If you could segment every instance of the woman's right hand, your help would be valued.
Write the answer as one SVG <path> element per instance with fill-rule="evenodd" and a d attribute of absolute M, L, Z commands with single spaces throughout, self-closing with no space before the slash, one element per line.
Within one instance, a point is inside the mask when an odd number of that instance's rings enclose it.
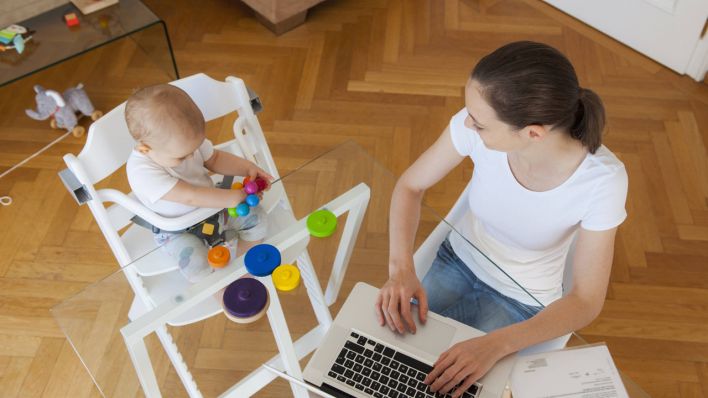
<path fill-rule="evenodd" d="M 375 308 L 380 326 L 388 325 L 391 330 L 403 334 L 407 329 L 415 335 L 416 327 L 411 311 L 411 298 L 416 298 L 418 302 L 418 315 L 421 323 L 425 323 L 427 319 L 427 314 L 428 308 L 427 297 L 422 285 L 411 266 L 410 268 L 393 272 L 388 280 L 380 290 L 376 303 Z"/>

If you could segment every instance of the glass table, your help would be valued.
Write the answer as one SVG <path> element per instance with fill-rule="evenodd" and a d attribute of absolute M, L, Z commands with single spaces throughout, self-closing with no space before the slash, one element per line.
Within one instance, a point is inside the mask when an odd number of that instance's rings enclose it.
<path fill-rule="evenodd" d="M 388 277 L 389 223 L 389 205 L 396 178 L 356 143 L 347 142 L 287 173 L 270 188 L 262 202 L 269 212 L 269 233 L 265 241 L 276 246 L 283 254 L 283 263 L 296 263 L 302 274 L 302 284 L 291 292 L 276 292 L 270 277 L 259 278 L 269 290 L 270 300 L 267 316 L 251 324 L 237 324 L 226 318 L 219 306 L 222 289 L 246 273 L 241 252 L 226 265 L 195 284 L 188 284 L 177 270 L 150 276 L 140 275 L 165 254 L 157 247 L 136 255 L 133 263 L 98 281 L 54 308 L 53 315 L 93 379 L 101 395 L 111 397 L 154 396 L 251 396 L 286 396 L 305 393 L 296 385 L 290 385 L 261 365 L 266 363 L 299 379 L 309 357 L 354 285 L 361 281 L 380 288 Z M 432 232 L 458 234 L 442 217 L 423 205 L 414 248 L 420 250 Z M 305 226 L 308 215 L 320 208 L 331 210 L 339 218 L 335 234 L 326 238 L 310 237 Z M 649 396 L 625 376 L 625 385 L 631 397 Z M 573 333 L 567 346 L 582 346 L 588 344 L 580 335 Z M 238 380 L 250 376 L 258 387 L 246 387 Z M 169 288 L 159 288 L 156 278 L 167 279 Z M 433 256 L 438 247 L 433 244 Z"/>
<path fill-rule="evenodd" d="M 172 75 L 170 80 L 178 79 L 179 75 L 165 22 L 158 17 L 144 4 L 138 0 L 121 0 L 117 4 L 84 16 L 73 4 L 68 3 L 24 21 L 18 23 L 34 32 L 22 55 L 11 49 L 0 53 L 0 86 L 6 85 L 24 77 L 90 51 L 129 36 L 156 63 L 163 66 L 165 70 L 169 70 Z M 68 27 L 64 22 L 64 15 L 74 12 L 80 21 L 78 26 Z"/>

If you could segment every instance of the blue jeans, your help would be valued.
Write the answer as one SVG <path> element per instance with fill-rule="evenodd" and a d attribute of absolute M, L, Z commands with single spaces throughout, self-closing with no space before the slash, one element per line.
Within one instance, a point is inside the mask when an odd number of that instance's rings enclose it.
<path fill-rule="evenodd" d="M 454 252 L 447 238 L 440 246 L 435 260 L 422 282 L 428 298 L 429 310 L 439 314 L 451 318 L 485 332 L 489 332 L 496 329 L 531 318 L 542 309 L 542 307 L 530 306 L 502 294 L 481 281 Z"/>

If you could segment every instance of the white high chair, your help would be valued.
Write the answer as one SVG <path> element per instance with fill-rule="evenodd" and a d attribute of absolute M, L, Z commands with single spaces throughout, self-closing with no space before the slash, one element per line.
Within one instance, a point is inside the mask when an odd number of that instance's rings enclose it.
<path fill-rule="evenodd" d="M 174 292 L 187 290 L 189 283 L 180 273 L 176 262 L 158 250 L 150 230 L 132 223 L 131 218 L 136 215 L 160 229 L 170 231 L 181 230 L 197 223 L 222 209 L 201 208 L 176 218 L 162 217 L 142 205 L 133 195 L 109 188 L 98 190 L 93 186 L 111 175 L 125 164 L 135 144 L 129 132 L 124 117 L 125 103 L 122 103 L 91 125 L 85 146 L 79 155 L 66 154 L 64 160 L 76 183 L 83 191 L 85 200 L 135 294 L 128 318 L 134 320 L 169 299 Z M 250 96 L 244 83 L 240 78 L 228 77 L 225 82 L 216 81 L 204 74 L 197 74 L 170 83 L 185 91 L 194 100 L 207 122 L 235 111 L 239 114 L 233 126 L 234 138 L 215 147 L 253 161 L 277 179 L 279 175 L 257 118 L 252 107 Z M 260 206 L 269 214 L 269 234 L 295 221 L 287 196 L 281 184 L 275 184 L 264 196 Z M 155 331 L 190 396 L 201 396 L 197 387 L 172 338 L 164 326 Z M 166 321 L 169 325 L 177 326 L 196 322 L 222 312 L 221 304 L 210 295 L 187 312 Z M 288 257 L 296 257 L 304 272 L 311 268 L 311 262 L 304 243 L 298 253 L 293 253 Z M 326 323 L 331 322 L 331 316 L 325 304 L 312 302 L 318 318 Z M 321 291 L 317 285 L 314 300 L 322 301 Z M 214 175 L 214 180 L 220 180 L 222 176 Z M 105 207 L 106 201 L 114 204 Z"/>
<path fill-rule="evenodd" d="M 461 195 L 445 218 L 445 221 L 440 222 L 425 240 L 414 254 L 414 261 L 417 277 L 422 281 L 424 277 L 430 269 L 437 254 L 438 249 L 452 229 L 451 225 L 455 225 L 466 213 L 468 209 L 468 198 L 470 186 L 472 182 L 470 181 Z M 530 354 L 540 352 L 545 352 L 564 348 L 572 334 L 568 334 L 538 344 L 527 348 L 521 351 L 520 354 Z M 563 281 L 563 295 L 567 294 L 570 290 L 572 286 L 572 254 L 574 250 L 575 242 L 574 239 L 565 263 Z"/>

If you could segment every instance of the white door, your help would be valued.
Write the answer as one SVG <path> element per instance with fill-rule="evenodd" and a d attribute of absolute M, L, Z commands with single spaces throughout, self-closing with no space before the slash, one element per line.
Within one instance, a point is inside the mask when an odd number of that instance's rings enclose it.
<path fill-rule="evenodd" d="M 708 36 L 701 38 L 708 14 L 708 0 L 543 0 L 546 2 L 655 60 L 681 74 L 687 73 L 696 80 L 702 80 L 708 67 Z"/>

